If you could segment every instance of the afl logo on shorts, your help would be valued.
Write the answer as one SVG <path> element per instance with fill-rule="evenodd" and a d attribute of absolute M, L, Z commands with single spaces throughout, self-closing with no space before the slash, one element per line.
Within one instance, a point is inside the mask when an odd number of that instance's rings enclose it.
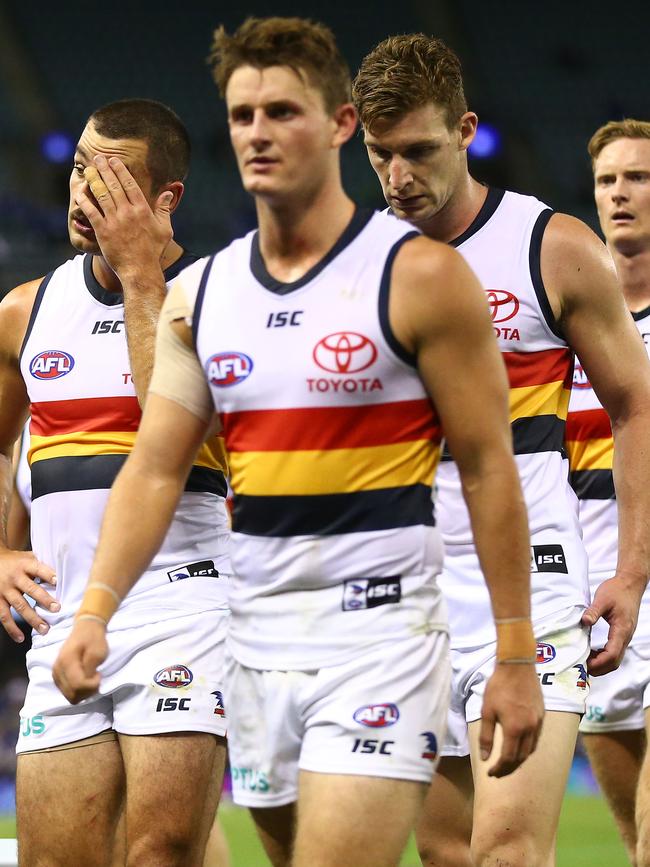
<path fill-rule="evenodd" d="M 157 685 L 168 688 L 179 688 L 189 686 L 193 680 L 193 674 L 185 665 L 171 665 L 157 672 L 154 677 L 154 681 Z"/>
<path fill-rule="evenodd" d="M 326 336 L 318 342 L 313 351 L 313 359 L 320 368 L 331 373 L 351 374 L 362 371 L 370 367 L 376 360 L 378 353 L 374 343 L 368 338 L 361 334 L 354 332 L 338 332 Z"/>
<path fill-rule="evenodd" d="M 579 363 L 576 363 L 573 374 L 573 387 L 577 389 L 591 389 L 591 385 L 582 367 Z"/>
<path fill-rule="evenodd" d="M 520 304 L 516 296 L 505 290 L 491 290 L 486 290 L 487 299 L 490 310 L 493 323 L 499 323 L 507 321 L 511 319 L 518 313 Z"/>
<path fill-rule="evenodd" d="M 34 377 L 40 380 L 51 380 L 61 378 L 70 372 L 73 368 L 75 363 L 73 357 L 69 354 L 63 351 L 57 350 L 48 350 L 40 353 L 31 360 L 29 367 L 30 374 Z"/>
<path fill-rule="evenodd" d="M 536 652 L 536 664 L 541 664 L 549 662 L 555 658 L 556 654 L 555 648 L 551 644 L 538 642 Z"/>
<path fill-rule="evenodd" d="M 355 711 L 353 717 L 356 722 L 368 727 L 385 727 L 393 725 L 398 721 L 400 715 L 397 705 L 390 703 L 363 706 Z"/>
<path fill-rule="evenodd" d="M 206 363 L 206 370 L 209 383 L 217 387 L 230 387 L 238 384 L 247 378 L 253 370 L 253 360 L 244 353 L 236 352 L 224 352 L 212 356 Z"/>

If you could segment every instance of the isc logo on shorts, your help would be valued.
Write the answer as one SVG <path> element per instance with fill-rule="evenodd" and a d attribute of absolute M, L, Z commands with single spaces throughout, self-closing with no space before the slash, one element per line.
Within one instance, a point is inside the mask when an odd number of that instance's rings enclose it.
<path fill-rule="evenodd" d="M 167 572 L 170 581 L 172 582 L 198 576 L 219 578 L 219 573 L 214 564 L 214 560 L 206 560 L 178 567 Z"/>
<path fill-rule="evenodd" d="M 60 350 L 50 350 L 39 353 L 31 361 L 29 367 L 30 374 L 35 378 L 42 380 L 47 380 L 58 379 L 69 373 L 73 368 L 75 363 L 73 357 L 69 354 Z"/>
<path fill-rule="evenodd" d="M 369 578 L 351 579 L 344 582 L 342 609 L 346 611 L 377 607 L 381 605 L 399 603 L 401 599 L 401 581 L 400 576 L 391 576 L 383 578 Z"/>

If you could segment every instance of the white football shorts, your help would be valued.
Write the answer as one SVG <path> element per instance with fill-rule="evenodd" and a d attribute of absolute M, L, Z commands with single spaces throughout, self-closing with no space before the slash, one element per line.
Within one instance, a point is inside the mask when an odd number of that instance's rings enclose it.
<path fill-rule="evenodd" d="M 436 632 L 389 643 L 342 664 L 311 671 L 258 670 L 246 668 L 229 657 L 226 664 L 228 694 L 234 697 L 229 708 L 229 749 L 234 801 L 249 807 L 275 807 L 297 801 L 299 769 L 312 772 L 393 778 L 429 783 L 436 765 L 449 702 L 450 672 L 447 633 Z"/>
<path fill-rule="evenodd" d="M 108 632 L 109 656 L 100 669 L 102 677 L 98 694 L 75 705 L 70 705 L 52 681 L 52 668 L 69 628 L 60 640 L 30 650 L 26 657 L 29 682 L 24 706 L 20 713 L 20 732 L 16 748 L 17 753 L 44 749 L 85 739 L 108 729 L 127 735 L 144 735 L 191 731 L 226 735 L 223 679 L 225 638 L 229 616 L 229 609 L 214 609 Z"/>
<path fill-rule="evenodd" d="M 537 639 L 537 672 L 540 682 L 546 710 L 571 712 L 583 714 L 589 690 L 589 680 L 586 665 L 590 649 L 589 630 L 579 624 L 584 608 L 575 608 L 550 622 L 534 626 Z M 467 729 L 468 723 L 480 719 L 485 688 L 496 662 L 496 642 L 477 648 L 451 650 L 452 672 L 452 692 L 447 731 L 441 750 L 441 756 L 466 756 L 470 753 Z"/>
<path fill-rule="evenodd" d="M 650 707 L 650 643 L 641 642 L 637 644 L 633 641 L 627 648 L 622 662 L 618 669 L 603 676 L 592 678 L 590 694 L 587 701 L 586 712 L 580 724 L 580 732 L 596 734 L 617 731 L 645 729 L 645 709 Z"/>

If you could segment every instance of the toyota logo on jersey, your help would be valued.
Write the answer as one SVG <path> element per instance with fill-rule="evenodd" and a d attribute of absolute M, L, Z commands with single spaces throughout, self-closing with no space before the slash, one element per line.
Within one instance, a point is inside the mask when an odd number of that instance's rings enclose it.
<path fill-rule="evenodd" d="M 69 354 L 60 350 L 48 350 L 40 353 L 31 360 L 29 367 L 30 374 L 34 377 L 40 380 L 48 380 L 57 379 L 66 375 L 73 369 L 75 363 L 73 357 Z"/>
<path fill-rule="evenodd" d="M 338 332 L 326 336 L 318 342 L 313 351 L 313 359 L 320 368 L 329 372 L 347 374 L 360 372 L 370 367 L 376 360 L 378 353 L 374 343 L 368 338 L 361 334 L 354 332 Z"/>
<path fill-rule="evenodd" d="M 490 310 L 493 323 L 498 323 L 507 321 L 513 318 L 518 312 L 520 304 L 516 296 L 505 290 L 495 290 L 491 289 L 486 291 L 487 300 Z"/>

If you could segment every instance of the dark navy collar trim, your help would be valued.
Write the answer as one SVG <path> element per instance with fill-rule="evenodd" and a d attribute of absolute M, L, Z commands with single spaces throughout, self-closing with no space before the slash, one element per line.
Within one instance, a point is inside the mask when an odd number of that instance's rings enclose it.
<path fill-rule="evenodd" d="M 259 234 L 257 230 L 253 237 L 251 246 L 250 263 L 251 272 L 257 281 L 268 290 L 279 295 L 285 295 L 302 287 L 312 280 L 361 233 L 374 214 L 374 210 L 357 207 L 353 216 L 346 228 L 327 254 L 303 276 L 294 282 L 288 283 L 279 281 L 268 272 L 259 248 Z"/>
<path fill-rule="evenodd" d="M 124 302 L 123 295 L 121 292 L 108 291 L 101 286 L 95 277 L 92 267 L 92 255 L 86 254 L 84 258 L 83 266 L 84 278 L 86 286 L 91 295 L 100 303 L 109 306 L 122 306 Z M 164 274 L 166 282 L 174 278 L 185 268 L 201 257 L 192 253 L 184 251 L 179 259 L 177 260 L 165 270 Z"/>
<path fill-rule="evenodd" d="M 650 305 L 642 310 L 634 312 L 631 312 L 632 318 L 633 316 L 634 321 L 639 321 L 647 317 L 650 313 Z"/>
<path fill-rule="evenodd" d="M 486 198 L 477 215 L 470 225 L 461 235 L 449 242 L 450 246 L 457 247 L 466 241 L 480 230 L 489 220 L 493 215 L 501 202 L 505 194 L 505 190 L 489 186 Z"/>

